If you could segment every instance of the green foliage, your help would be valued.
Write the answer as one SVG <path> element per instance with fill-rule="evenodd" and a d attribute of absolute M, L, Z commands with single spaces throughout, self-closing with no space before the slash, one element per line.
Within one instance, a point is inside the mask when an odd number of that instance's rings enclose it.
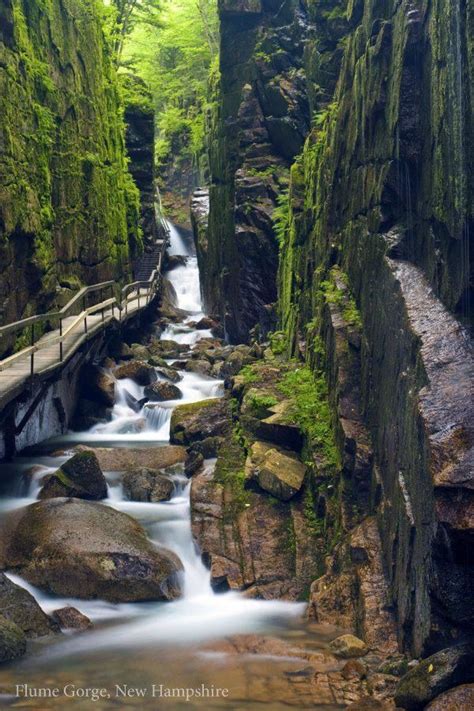
<path fill-rule="evenodd" d="M 287 372 L 278 386 L 282 393 L 289 398 L 292 403 L 290 413 L 306 437 L 310 448 L 317 449 L 323 454 L 327 466 L 336 470 L 339 465 L 339 457 L 328 399 L 328 393 L 326 381 L 323 375 L 314 375 L 308 366 L 301 366 Z"/>
<path fill-rule="evenodd" d="M 152 92 L 157 118 L 157 136 L 156 153 L 159 172 L 163 172 L 167 164 L 186 159 L 199 168 L 204 152 L 206 116 L 208 109 L 208 82 L 210 71 L 215 72 L 218 46 L 217 0 L 161 0 L 160 27 L 151 27 L 145 23 L 137 23 L 125 44 L 123 54 L 123 63 L 144 79 Z"/>
<path fill-rule="evenodd" d="M 254 392 L 250 392 L 247 396 L 247 400 L 254 416 L 260 419 L 267 416 L 269 409 L 277 404 L 278 400 L 274 396 L 261 394 Z"/>
<path fill-rule="evenodd" d="M 242 369 L 238 375 L 243 378 L 245 384 L 253 384 L 259 380 L 258 376 L 251 365 L 245 365 Z"/>
<path fill-rule="evenodd" d="M 321 293 L 327 303 L 332 303 L 337 305 L 341 308 L 342 314 L 347 324 L 360 329 L 362 325 L 361 317 L 354 299 L 350 294 L 348 290 L 339 288 L 336 282 L 337 276 L 347 285 L 347 277 L 338 267 L 334 267 L 331 271 L 331 279 L 327 280 L 321 282 L 320 287 Z"/>
<path fill-rule="evenodd" d="M 274 355 L 281 355 L 287 352 L 288 345 L 285 333 L 281 331 L 277 331 L 269 334 L 270 343 L 270 347 Z"/>
<path fill-rule="evenodd" d="M 289 191 L 282 191 L 277 198 L 277 206 L 273 211 L 272 217 L 275 233 L 280 246 L 284 244 L 290 223 L 290 210 Z"/>

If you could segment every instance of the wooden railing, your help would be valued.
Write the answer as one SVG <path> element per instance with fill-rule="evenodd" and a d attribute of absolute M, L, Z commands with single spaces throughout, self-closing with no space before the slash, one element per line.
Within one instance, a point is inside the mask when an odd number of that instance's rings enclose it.
<path fill-rule="evenodd" d="M 105 323 L 105 315 L 108 310 L 113 319 L 117 308 L 118 321 L 121 321 L 128 316 L 130 302 L 137 300 L 138 310 L 148 305 L 159 289 L 161 278 L 161 253 L 158 265 L 147 281 L 136 281 L 123 287 L 120 293 L 120 300 L 115 295 L 116 281 L 109 281 L 82 288 L 61 310 L 34 316 L 0 327 L 0 338 L 29 329 L 29 335 L 30 345 L 0 361 L 0 373 L 14 365 L 19 360 L 29 356 L 30 362 L 30 375 L 34 375 L 35 361 L 35 354 L 42 349 L 48 348 L 57 343 L 59 362 L 64 362 L 64 343 L 67 337 L 75 330 L 79 323 L 83 322 L 83 333 L 88 334 L 88 317 L 94 314 L 101 313 L 103 323 Z M 48 331 L 59 330 L 59 334 L 36 342 L 39 324 L 44 324 Z M 99 292 L 99 301 L 91 306 L 87 305 L 90 295 Z M 72 315 L 76 316 L 73 321 L 64 328 L 64 320 Z M 50 327 L 53 323 L 59 324 L 55 330 Z M 82 308 L 78 314 L 71 313 L 78 308 Z M 43 328 L 40 337 L 47 335 Z M 102 298 L 110 291 L 108 298 Z"/>

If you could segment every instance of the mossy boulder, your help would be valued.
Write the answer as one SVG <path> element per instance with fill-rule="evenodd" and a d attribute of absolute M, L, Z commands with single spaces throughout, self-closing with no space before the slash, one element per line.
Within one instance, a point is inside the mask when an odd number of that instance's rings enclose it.
<path fill-rule="evenodd" d="M 158 549 L 148 538 L 143 528 L 130 516 L 99 503 L 72 499 L 53 499 L 39 502 L 13 512 L 3 519 L 0 529 L 0 567 L 14 571 L 31 583 L 52 594 L 90 599 L 102 599 L 114 602 L 135 602 L 149 600 L 172 600 L 180 596 L 182 564 L 174 554 L 162 548 Z"/>
<path fill-rule="evenodd" d="M 57 624 L 47 615 L 43 611 L 32 595 L 24 588 L 14 583 L 4 574 L 0 572 L 0 608 L 2 616 L 19 627 L 28 638 L 34 638 L 46 636 L 59 632 Z"/>
<path fill-rule="evenodd" d="M 26 639 L 25 635 L 18 625 L 11 621 L 0 615 L 0 662 L 7 662 L 20 657 L 24 655 L 26 651 Z"/>
<path fill-rule="evenodd" d="M 397 705 L 408 711 L 418 711 L 425 708 L 429 702 L 452 687 L 462 684 L 474 682 L 474 643 L 464 643 L 438 652 L 424 660 L 406 674 L 400 681 L 395 691 L 395 701 Z"/>
<path fill-rule="evenodd" d="M 118 367 L 114 372 L 114 376 L 118 379 L 123 379 L 130 378 L 139 385 L 145 386 L 151 384 L 157 379 L 157 375 L 155 369 L 145 361 L 133 360 Z"/>
<path fill-rule="evenodd" d="M 144 392 L 145 397 L 154 402 L 162 402 L 164 401 L 181 399 L 183 395 L 180 389 L 175 385 L 170 382 L 164 381 L 155 381 L 155 382 L 145 387 Z"/>
<path fill-rule="evenodd" d="M 107 484 L 95 453 L 91 451 L 85 451 L 77 454 L 67 461 L 53 474 L 46 477 L 39 495 L 39 499 L 45 499 L 61 497 L 73 497 L 82 499 L 97 500 L 105 499 L 107 495 Z"/>
<path fill-rule="evenodd" d="M 171 443 L 190 445 L 196 442 L 210 438 L 224 436 L 229 432 L 231 425 L 231 415 L 228 401 L 224 399 L 211 399 L 195 403 L 179 406 L 173 411 L 170 431 Z"/>
<path fill-rule="evenodd" d="M 122 482 L 123 488 L 126 495 L 131 501 L 148 502 L 154 502 L 168 501 L 172 497 L 175 488 L 171 479 L 158 470 L 146 468 L 142 468 L 138 470 L 127 472 L 123 477 Z"/>

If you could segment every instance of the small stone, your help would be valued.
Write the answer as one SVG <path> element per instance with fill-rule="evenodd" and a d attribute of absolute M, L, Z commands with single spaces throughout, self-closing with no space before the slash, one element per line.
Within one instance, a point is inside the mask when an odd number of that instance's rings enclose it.
<path fill-rule="evenodd" d="M 170 500 L 174 492 L 174 484 L 169 478 L 163 475 L 161 471 L 147 468 L 143 468 L 135 471 L 127 472 L 122 479 L 122 483 L 124 491 L 131 501 L 150 502 L 155 503 Z"/>
<path fill-rule="evenodd" d="M 335 639 L 329 644 L 329 648 L 334 655 L 345 659 L 354 658 L 365 656 L 368 652 L 368 647 L 363 641 L 351 634 L 346 634 Z"/>
<path fill-rule="evenodd" d="M 182 380 L 183 376 L 176 370 L 172 368 L 164 367 L 160 367 L 156 369 L 157 374 L 170 381 L 176 383 Z"/>
<path fill-rule="evenodd" d="M 361 679 L 366 677 L 367 673 L 367 669 L 365 665 L 360 661 L 356 659 L 350 659 L 344 666 L 341 671 L 343 678 L 347 680 L 354 679 Z"/>
<path fill-rule="evenodd" d="M 72 629 L 83 630 L 91 628 L 93 626 L 90 619 L 74 607 L 68 606 L 54 611 L 51 616 L 61 629 Z"/>

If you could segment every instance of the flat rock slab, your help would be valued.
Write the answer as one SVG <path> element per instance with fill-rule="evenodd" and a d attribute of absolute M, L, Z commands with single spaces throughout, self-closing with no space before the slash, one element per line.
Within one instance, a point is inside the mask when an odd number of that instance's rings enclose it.
<path fill-rule="evenodd" d="M 136 470 L 141 468 L 156 469 L 162 469 L 179 464 L 184 463 L 186 459 L 186 451 L 185 447 L 172 445 L 168 446 L 145 448 L 94 448 L 94 449 L 80 445 L 73 450 L 76 451 L 94 451 L 101 467 L 102 471 L 127 471 Z"/>

